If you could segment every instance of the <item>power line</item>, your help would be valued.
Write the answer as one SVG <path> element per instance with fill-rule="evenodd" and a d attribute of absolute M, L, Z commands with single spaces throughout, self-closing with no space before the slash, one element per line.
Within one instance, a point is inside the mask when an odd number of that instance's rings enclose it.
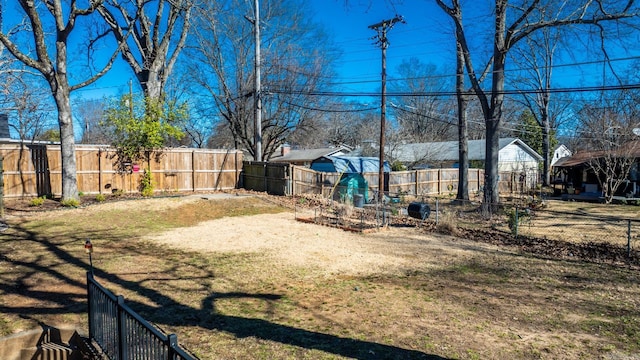
<path fill-rule="evenodd" d="M 505 95 L 543 94 L 548 93 L 573 93 L 577 92 L 582 93 L 586 92 L 609 91 L 632 90 L 640 89 L 640 84 L 626 84 L 622 85 L 602 86 L 580 87 L 557 88 L 545 89 L 534 89 L 524 90 L 512 89 L 494 93 L 494 94 Z M 279 94 L 316 96 L 351 97 L 372 97 L 379 96 L 379 92 L 353 92 L 331 91 L 310 91 L 280 90 L 276 88 L 270 88 L 268 92 Z M 443 97 L 456 96 L 456 91 L 450 91 L 420 92 L 390 92 L 386 95 L 393 97 Z M 489 90 L 482 90 L 489 93 Z"/>
<path fill-rule="evenodd" d="M 369 111 L 378 110 L 378 107 L 365 108 L 359 109 L 324 109 L 311 107 L 290 102 L 286 101 L 283 102 L 286 103 L 286 104 L 303 109 L 307 110 L 323 112 L 332 113 L 349 113 L 364 112 Z"/>

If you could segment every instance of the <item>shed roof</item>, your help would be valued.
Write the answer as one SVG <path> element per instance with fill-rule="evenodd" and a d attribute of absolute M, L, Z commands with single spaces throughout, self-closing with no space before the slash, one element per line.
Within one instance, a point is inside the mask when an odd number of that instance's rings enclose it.
<path fill-rule="evenodd" d="M 364 173 L 379 172 L 379 158 L 373 157 L 336 156 L 324 156 L 317 159 L 312 162 L 311 168 L 314 168 L 314 163 L 327 162 L 331 162 L 336 172 L 343 173 Z M 384 172 L 390 172 L 391 170 L 389 163 L 384 160 Z"/>

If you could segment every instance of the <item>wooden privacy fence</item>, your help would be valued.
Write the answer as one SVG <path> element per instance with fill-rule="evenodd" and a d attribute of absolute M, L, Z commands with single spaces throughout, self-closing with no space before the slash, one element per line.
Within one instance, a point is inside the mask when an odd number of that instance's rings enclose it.
<path fill-rule="evenodd" d="M 236 188 L 240 176 L 242 163 L 242 152 L 234 150 L 171 148 L 162 151 L 157 158 L 153 156 L 150 164 L 155 192 L 215 191 Z M 6 198 L 43 196 L 62 196 L 62 173 L 61 150 L 59 145 L 17 143 L 13 144 L 0 144 L 0 155 L 3 159 L 3 168 L 4 194 Z M 90 145 L 76 145 L 76 163 L 78 190 L 86 194 L 110 193 L 114 192 L 133 193 L 138 192 L 141 177 L 146 164 L 129 164 L 125 172 L 121 173 L 116 170 L 115 150 L 109 147 Z"/>
<path fill-rule="evenodd" d="M 265 191 L 273 194 L 284 195 L 319 194 L 325 197 L 330 196 L 343 174 L 337 173 L 318 172 L 305 167 L 281 163 L 255 162 L 245 162 L 243 166 L 243 174 L 244 188 L 259 191 Z M 390 194 L 425 195 L 436 195 L 457 194 L 459 169 L 432 169 L 405 171 L 395 171 L 388 174 L 388 179 L 385 179 L 386 189 Z M 519 174 L 510 173 L 500 173 L 499 190 L 501 194 L 512 194 L 532 188 L 533 184 L 526 184 L 519 182 Z M 481 191 L 484 185 L 484 169 L 468 169 L 468 184 L 470 193 Z M 378 191 L 378 173 L 364 173 L 363 177 L 367 180 L 370 197 Z"/>

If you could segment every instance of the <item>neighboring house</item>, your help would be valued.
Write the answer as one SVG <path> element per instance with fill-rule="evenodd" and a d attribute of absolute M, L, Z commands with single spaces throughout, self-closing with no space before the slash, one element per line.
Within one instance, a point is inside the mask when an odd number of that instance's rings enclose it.
<path fill-rule="evenodd" d="M 550 164 L 551 179 L 551 183 L 556 189 L 555 185 L 567 183 L 568 179 L 568 175 L 566 171 L 558 170 L 557 166 L 565 161 L 570 158 L 573 154 L 565 145 L 561 144 L 555 148 L 553 152 Z"/>
<path fill-rule="evenodd" d="M 459 156 L 458 151 L 458 141 L 448 141 L 446 142 L 418 143 L 399 145 L 388 148 L 387 155 L 395 161 L 399 161 L 411 169 L 427 168 L 431 167 L 442 168 L 458 167 Z M 504 138 L 499 140 L 499 150 L 498 171 L 503 172 L 525 172 L 530 179 L 537 179 L 539 162 L 544 158 L 518 138 Z M 475 167 L 483 167 L 485 160 L 485 140 L 468 140 L 468 158 L 470 163 L 474 163 Z"/>
<path fill-rule="evenodd" d="M 554 164 L 553 169 L 554 184 L 561 185 L 561 191 L 565 193 L 572 194 L 597 197 L 602 196 L 602 189 L 598 180 L 598 176 L 590 165 L 590 162 L 603 158 L 603 151 L 580 151 L 570 156 L 561 158 Z M 618 149 L 621 158 L 635 159 L 633 163 L 630 167 L 628 175 L 624 179 L 618 178 L 625 181 L 619 186 L 614 195 L 633 198 L 640 197 L 640 141 L 631 141 Z M 612 159 L 608 161 L 613 165 L 620 163 Z"/>
<path fill-rule="evenodd" d="M 283 162 L 295 165 L 309 167 L 313 161 L 319 158 L 329 156 L 335 156 L 346 155 L 352 150 L 345 146 L 326 148 L 311 149 L 295 150 L 291 150 L 289 146 L 282 146 L 280 155 L 272 157 L 269 161 L 274 162 Z"/>
<path fill-rule="evenodd" d="M 554 149 L 550 164 L 551 168 L 552 167 L 561 159 L 566 157 L 570 157 L 572 154 L 571 150 L 568 149 L 564 144 L 560 144 Z"/>

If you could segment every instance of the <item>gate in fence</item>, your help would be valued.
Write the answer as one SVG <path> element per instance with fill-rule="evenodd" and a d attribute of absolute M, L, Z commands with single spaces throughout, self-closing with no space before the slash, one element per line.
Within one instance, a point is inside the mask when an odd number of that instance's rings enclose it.
<path fill-rule="evenodd" d="M 99 345 L 104 353 L 112 360 L 197 360 L 197 358 L 189 354 L 178 345 L 176 334 L 166 335 L 145 320 L 126 305 L 122 296 L 115 296 L 95 280 L 91 272 L 87 272 L 87 286 L 89 310 L 89 337 Z"/>

